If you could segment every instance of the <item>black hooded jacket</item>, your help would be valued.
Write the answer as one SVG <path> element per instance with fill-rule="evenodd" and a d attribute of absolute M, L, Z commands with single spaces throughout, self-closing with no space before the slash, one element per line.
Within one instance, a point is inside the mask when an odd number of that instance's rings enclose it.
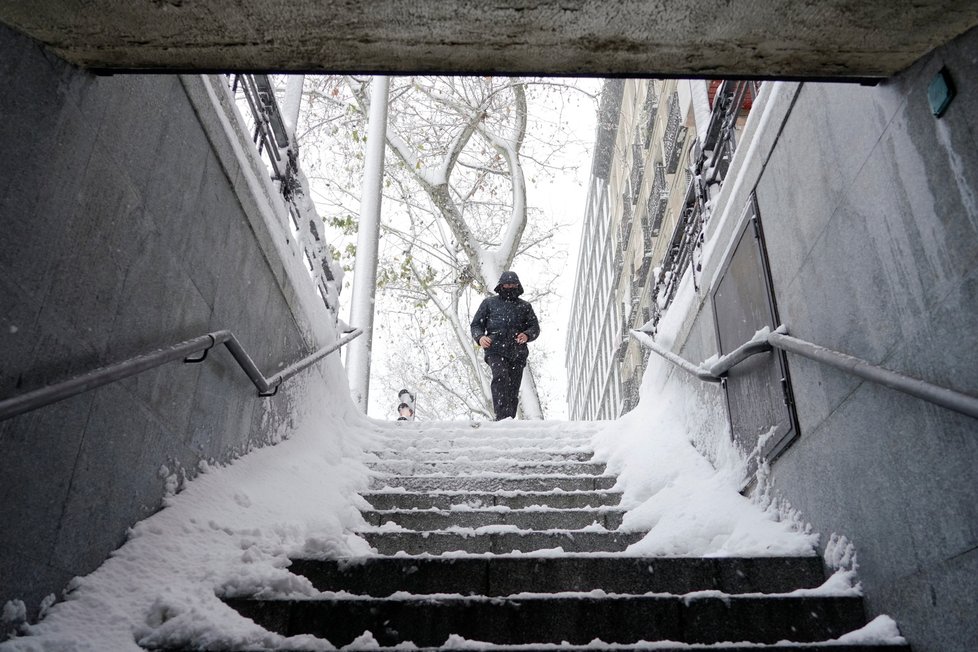
<path fill-rule="evenodd" d="M 514 341 L 518 333 L 526 333 L 529 342 L 537 339 L 540 333 L 539 323 L 530 303 L 517 297 L 524 292 L 516 272 L 507 271 L 502 274 L 495 289 L 497 295 L 486 298 L 479 307 L 471 323 L 471 335 L 477 343 L 482 336 L 488 336 L 492 341 L 491 346 L 485 351 L 485 355 L 496 355 L 506 358 L 525 362 L 528 356 L 528 348 L 525 344 L 521 345 Z M 501 285 L 515 283 L 519 287 L 508 297 Z"/>

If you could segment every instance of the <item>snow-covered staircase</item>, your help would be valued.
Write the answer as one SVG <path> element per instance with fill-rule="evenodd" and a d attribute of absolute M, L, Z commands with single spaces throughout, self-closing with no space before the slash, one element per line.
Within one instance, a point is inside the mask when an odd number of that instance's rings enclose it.
<path fill-rule="evenodd" d="M 426 437 L 423 430 L 391 442 L 388 447 L 377 452 L 375 491 L 363 495 L 374 508 L 364 516 L 378 530 L 361 533 L 380 554 L 392 555 L 400 551 L 414 554 L 455 552 L 500 554 L 560 548 L 567 552 L 622 551 L 642 535 L 616 531 L 621 524 L 620 495 L 611 491 L 616 478 L 604 475 L 604 466 L 589 462 L 588 435 L 581 433 L 572 438 L 546 428 L 475 428 L 463 426 L 463 430 Z"/>
<path fill-rule="evenodd" d="M 355 559 L 294 559 L 290 570 L 309 579 L 324 595 L 314 599 L 228 599 L 230 605 L 266 628 L 286 635 L 313 634 L 338 646 L 389 647 L 409 642 L 415 646 L 470 649 L 521 645 L 521 651 L 551 645 L 603 647 L 598 641 L 624 648 L 756 650 L 907 651 L 906 646 L 824 643 L 866 625 L 861 597 L 813 590 L 826 580 L 820 558 L 657 558 L 629 556 L 624 550 L 644 533 L 623 531 L 614 478 L 605 474 L 603 466 L 590 462 L 590 435 L 597 426 L 551 422 L 506 422 L 481 426 L 401 423 L 390 429 L 375 452 L 373 489 L 363 496 L 373 508 L 363 514 L 370 527 L 361 533 L 379 554 Z"/>

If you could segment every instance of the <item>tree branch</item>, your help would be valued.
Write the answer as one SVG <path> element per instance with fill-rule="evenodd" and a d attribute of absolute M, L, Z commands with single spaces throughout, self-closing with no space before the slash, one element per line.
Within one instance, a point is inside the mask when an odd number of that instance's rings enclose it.
<path fill-rule="evenodd" d="M 422 377 L 436 384 L 446 392 L 454 396 L 473 414 L 479 414 L 489 419 L 495 418 L 491 412 L 486 410 L 485 406 L 474 404 L 468 396 L 461 395 L 455 390 L 447 385 L 440 379 L 429 374 L 426 374 Z"/>
<path fill-rule="evenodd" d="M 412 259 L 409 266 L 413 274 L 424 292 L 449 323 L 460 347 L 465 353 L 471 370 L 475 370 L 476 376 L 480 381 L 482 387 L 484 402 L 491 394 L 490 388 L 482 375 L 478 373 L 478 362 L 474 347 L 468 329 L 461 324 L 457 311 L 458 297 L 461 293 L 461 287 L 457 285 L 453 287 L 453 304 L 456 309 L 451 311 L 443 305 L 436 295 L 421 281 L 421 277 Z"/>
<path fill-rule="evenodd" d="M 500 269 L 509 269 L 516 254 L 517 247 L 526 225 L 527 211 L 525 178 L 519 158 L 519 151 L 526 133 L 527 111 L 525 88 L 523 84 L 513 84 L 512 88 L 516 105 L 516 122 L 510 139 L 504 139 L 484 128 L 479 129 L 480 133 L 502 156 L 506 162 L 510 173 L 512 193 L 512 204 L 510 218 L 499 247 L 496 252 L 496 260 Z"/>

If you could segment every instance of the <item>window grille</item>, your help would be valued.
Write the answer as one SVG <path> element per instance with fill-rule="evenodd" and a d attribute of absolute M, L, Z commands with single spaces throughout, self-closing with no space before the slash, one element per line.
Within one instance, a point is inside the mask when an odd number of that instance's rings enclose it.
<path fill-rule="evenodd" d="M 687 129 L 682 123 L 678 93 L 674 92 L 669 98 L 667 121 L 664 137 L 666 173 L 671 174 L 676 172 L 684 143 Z"/>
<path fill-rule="evenodd" d="M 652 186 L 649 195 L 647 211 L 649 217 L 650 237 L 654 237 L 658 236 L 668 200 L 668 191 L 666 185 L 665 169 L 663 164 L 656 162 Z"/>

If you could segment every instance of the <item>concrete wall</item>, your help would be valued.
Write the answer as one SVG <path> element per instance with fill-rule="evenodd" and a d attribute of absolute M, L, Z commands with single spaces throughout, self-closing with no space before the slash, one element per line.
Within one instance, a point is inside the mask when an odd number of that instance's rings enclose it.
<path fill-rule="evenodd" d="M 804 85 L 757 191 L 781 317 L 798 336 L 978 397 L 978 108 L 978 33 L 970 37 L 952 43 L 890 82 L 872 90 L 853 86 Z M 868 383 L 805 360 L 792 360 L 792 377 L 802 437 L 774 467 L 774 482 L 822 531 L 843 533 L 856 542 L 870 609 L 894 614 L 917 652 L 978 650 L 978 421 Z M 943 64 L 957 83 L 958 95 L 942 119 L 934 119 L 927 102 L 927 86 Z"/>
<path fill-rule="evenodd" d="M 109 69 L 202 70 L 275 70 L 349 72 L 438 73 L 444 72 L 573 75 L 633 74 L 665 76 L 716 75 L 884 77 L 905 68 L 922 55 L 978 23 L 978 8 L 973 3 L 948 0 L 895 4 L 886 0 L 785 0 L 775 3 L 736 3 L 713 0 L 687 0 L 677 3 L 642 0 L 577 0 L 561 3 L 515 0 L 491 4 L 480 0 L 435 0 L 352 2 L 324 2 L 317 0 L 171 0 L 139 3 L 138 10 L 120 11 L 117 0 L 85 0 L 83 11 L 71 0 L 36 0 L 0 3 L 0 20 L 49 45 L 62 57 L 81 66 Z"/>
<path fill-rule="evenodd" d="M 978 397 L 978 115 L 978 32 L 973 31 L 929 55 L 908 70 L 880 86 L 785 84 L 767 102 L 772 111 L 750 154 L 740 148 L 742 179 L 725 186 L 716 211 L 742 212 L 751 189 L 756 189 L 780 315 L 791 334 Z M 978 618 L 974 617 L 978 584 L 978 421 L 789 355 L 791 379 L 800 422 L 800 438 L 773 464 L 771 478 L 775 491 L 789 501 L 824 536 L 840 533 L 855 542 L 869 612 L 893 615 L 916 652 L 963 652 L 978 649 Z M 688 312 L 677 348 L 695 362 L 715 352 L 711 310 L 706 299 L 726 247 L 741 221 L 712 222 L 706 288 Z M 959 93 L 942 119 L 934 118 L 927 103 L 927 86 L 941 66 L 947 66 Z M 710 389 L 695 389 L 715 401 Z"/>
<path fill-rule="evenodd" d="M 335 338 L 333 317 L 314 293 L 273 188 L 255 183 L 260 161 L 241 159 L 215 101 L 221 78 L 162 76 L 96 77 L 68 66 L 0 25 L 0 144 L 0 398 L 6 398 L 150 350 L 226 327 L 232 330 L 268 376 Z M 223 460 L 288 434 L 294 397 L 288 385 L 273 399 L 262 398 L 221 346 L 202 364 L 175 363 L 0 423 L 0 603 L 23 598 L 32 614 L 45 594 L 59 593 L 71 577 L 92 571 L 124 538 L 127 527 L 161 507 L 166 472 L 192 476 L 200 460 Z M 320 392 L 345 391 L 335 354 L 325 363 L 333 370 L 311 372 Z"/>

